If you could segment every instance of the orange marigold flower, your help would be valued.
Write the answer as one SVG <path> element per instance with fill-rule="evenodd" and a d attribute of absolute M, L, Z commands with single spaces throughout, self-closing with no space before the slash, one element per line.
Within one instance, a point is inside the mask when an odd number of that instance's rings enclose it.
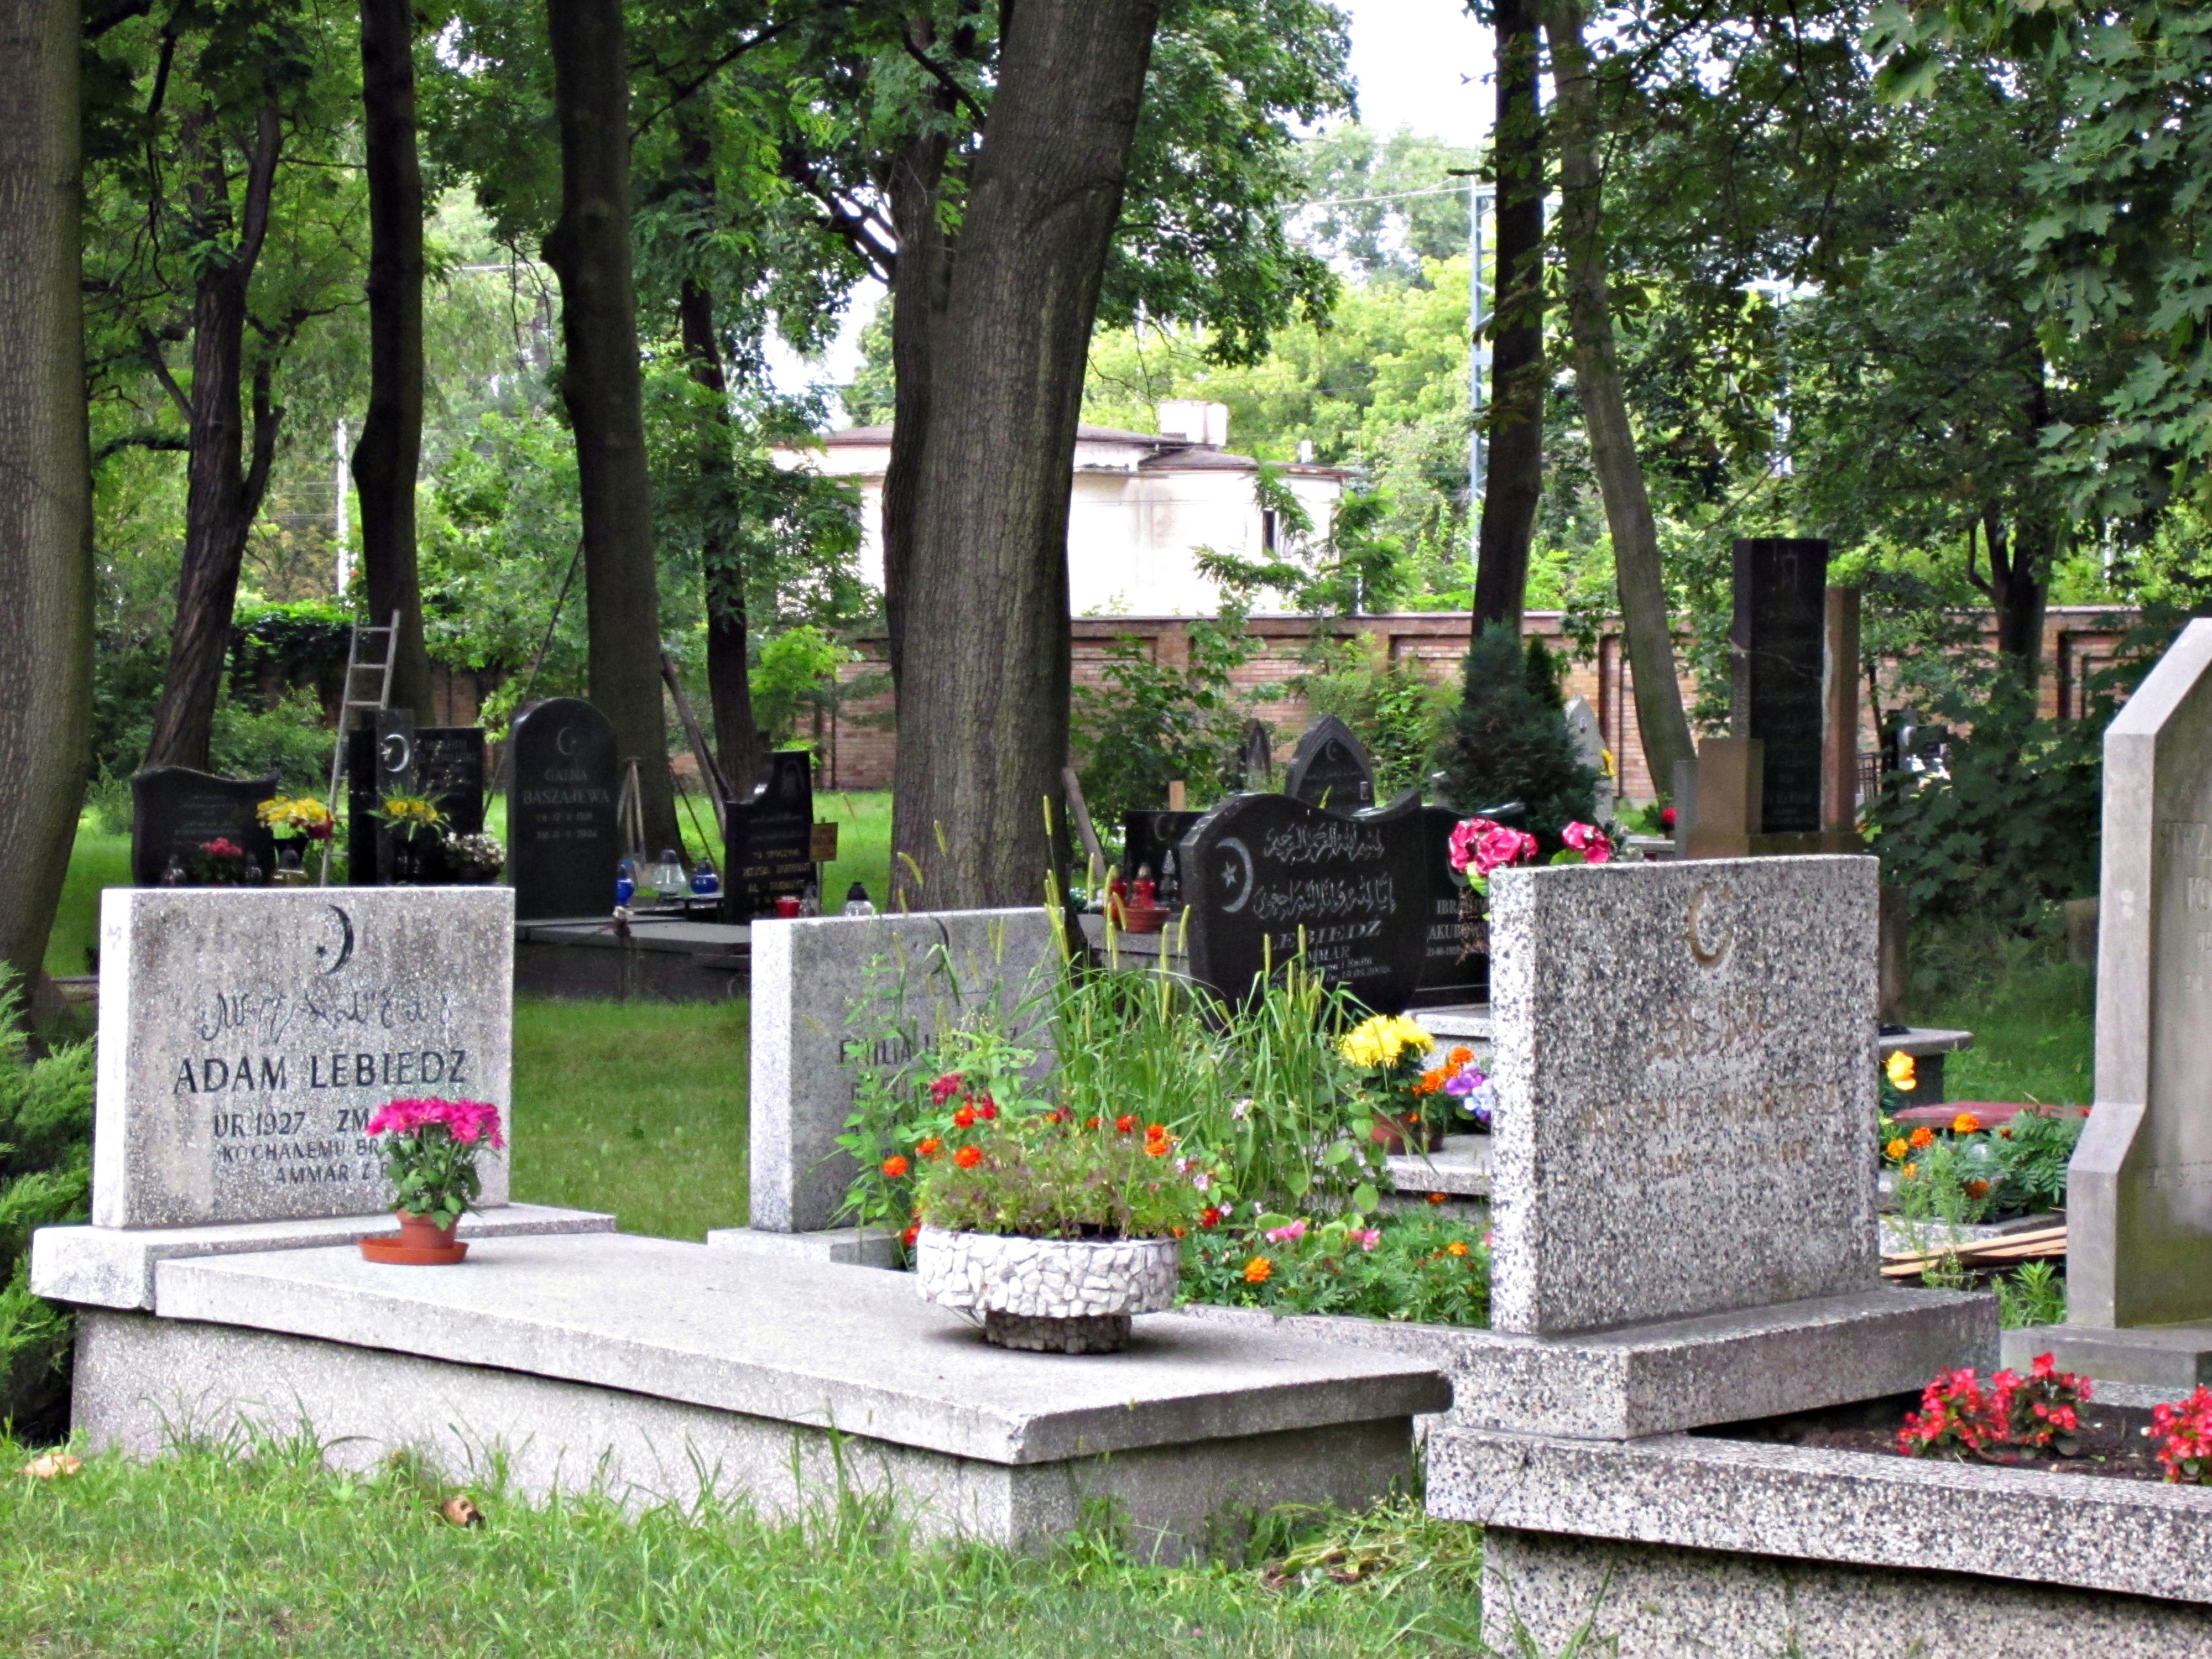
<path fill-rule="evenodd" d="M 1168 1134 L 1165 1126 L 1158 1124 L 1152 1124 L 1146 1127 L 1146 1133 L 1147 1139 L 1156 1139 L 1164 1138 Z"/>
<path fill-rule="evenodd" d="M 1146 1141 L 1145 1150 L 1147 1155 L 1156 1158 L 1165 1157 L 1171 1149 L 1170 1143 L 1164 1139 Z"/>
<path fill-rule="evenodd" d="M 939 1137 L 930 1136 L 923 1139 L 917 1144 L 916 1152 L 925 1158 L 934 1158 L 942 1151 L 943 1143 Z"/>
<path fill-rule="evenodd" d="M 1970 1198 L 1978 1200 L 1986 1196 L 1990 1189 L 1990 1183 L 1985 1180 L 1977 1178 L 1965 1182 L 1965 1191 Z"/>
<path fill-rule="evenodd" d="M 1433 1192 L 1428 1194 L 1427 1200 L 1431 1205 L 1440 1206 L 1448 1201 L 1449 1194 L 1442 1192 Z"/>
<path fill-rule="evenodd" d="M 882 1172 L 885 1176 L 895 1179 L 905 1176 L 909 1167 L 908 1159 L 901 1155 L 894 1154 L 884 1160 L 882 1165 Z"/>
<path fill-rule="evenodd" d="M 1210 1229 L 1218 1224 L 1222 1218 L 1222 1212 L 1217 1206 L 1208 1206 L 1200 1212 L 1200 1224 L 1201 1227 Z"/>
<path fill-rule="evenodd" d="M 1186 1237 L 1186 1229 L 1181 1226 L 1171 1226 L 1170 1230 L 1172 1236 L 1179 1239 Z"/>
<path fill-rule="evenodd" d="M 1256 1285 L 1266 1282 L 1272 1275 L 1273 1269 L 1272 1261 L 1265 1256 L 1255 1256 L 1248 1261 L 1243 1273 L 1246 1282 Z"/>
<path fill-rule="evenodd" d="M 1925 1124 L 1914 1128 L 1910 1139 L 1911 1146 L 1915 1149 L 1923 1149 L 1933 1144 L 1936 1138 L 1934 1131 Z"/>
<path fill-rule="evenodd" d="M 1444 1069 L 1441 1067 L 1422 1073 L 1411 1087 L 1410 1093 L 1418 1097 L 1433 1094 L 1440 1091 L 1445 1079 Z"/>
<path fill-rule="evenodd" d="M 1133 1132 L 1137 1126 L 1137 1121 L 1133 1115 L 1125 1115 L 1116 1118 L 1114 1126 L 1117 1132 L 1127 1134 Z"/>
<path fill-rule="evenodd" d="M 917 1239 L 921 1226 L 919 1221 L 910 1224 L 902 1236 L 902 1243 L 910 1249 Z"/>
<path fill-rule="evenodd" d="M 955 1164 L 963 1169 L 972 1169 L 981 1162 L 983 1155 L 979 1148 L 971 1146 L 960 1147 L 954 1155 Z"/>
<path fill-rule="evenodd" d="M 1455 1047 L 1448 1054 L 1448 1063 L 1453 1066 L 1460 1066 L 1472 1062 L 1474 1058 L 1473 1051 L 1464 1047 Z"/>
<path fill-rule="evenodd" d="M 1468 1253 L 1468 1248 L 1463 1241 L 1455 1239 L 1448 1243 L 1445 1248 L 1447 1253 L 1455 1256 L 1466 1256 Z"/>
<path fill-rule="evenodd" d="M 965 1128 L 972 1127 L 976 1121 L 976 1112 L 971 1105 L 963 1104 L 953 1114 L 952 1121 L 957 1127 Z"/>
<path fill-rule="evenodd" d="M 1910 1144 L 1904 1137 L 1898 1137 L 1889 1140 L 1885 1148 L 1885 1155 L 1893 1161 L 1901 1161 L 1905 1158 L 1910 1150 Z"/>
<path fill-rule="evenodd" d="M 1951 1126 L 1953 1133 L 1960 1134 L 1971 1134 L 1979 1132 L 1983 1127 L 1978 1118 L 1972 1113 L 1961 1112 L 1955 1116 Z"/>
<path fill-rule="evenodd" d="M 1904 1178 L 1910 1179 L 1916 1176 L 1917 1168 L 1917 1163 L 1907 1163 L 1903 1167 L 1901 1172 Z"/>
<path fill-rule="evenodd" d="M 1085 1125 L 1085 1129 L 1095 1130 L 1100 1127 L 1101 1121 L 1100 1118 L 1095 1115 L 1087 1119 Z"/>

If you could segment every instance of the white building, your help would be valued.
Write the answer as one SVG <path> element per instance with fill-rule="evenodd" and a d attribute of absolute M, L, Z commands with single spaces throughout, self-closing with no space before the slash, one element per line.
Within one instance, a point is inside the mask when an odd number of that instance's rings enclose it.
<path fill-rule="evenodd" d="M 1226 451 L 1229 409 L 1218 402 L 1173 401 L 1158 404 L 1159 434 L 1085 425 L 1079 428 L 1069 514 L 1070 611 L 1076 615 L 1194 616 L 1212 614 L 1218 607 L 1218 588 L 1198 574 L 1194 550 L 1202 547 L 1252 560 L 1273 556 L 1283 538 L 1275 512 L 1262 510 L 1255 498 L 1258 462 Z M 810 465 L 857 482 L 863 494 L 862 573 L 872 586 L 882 589 L 882 497 L 892 428 L 880 424 L 830 432 L 818 450 L 784 446 L 779 456 L 788 465 Z M 1349 474 L 1341 469 L 1300 462 L 1282 467 L 1283 482 L 1309 515 L 1316 537 L 1325 534 Z"/>

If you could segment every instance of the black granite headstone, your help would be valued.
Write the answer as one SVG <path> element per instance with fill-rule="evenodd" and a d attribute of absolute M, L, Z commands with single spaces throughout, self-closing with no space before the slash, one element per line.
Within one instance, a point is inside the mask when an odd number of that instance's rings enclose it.
<path fill-rule="evenodd" d="M 222 777 L 181 767 L 155 767 L 134 775 L 131 873 L 134 886 L 156 886 L 173 858 L 189 872 L 204 857 L 202 848 L 220 838 L 242 848 L 266 880 L 276 862 L 273 831 L 257 818 L 258 804 L 277 794 L 277 776 L 248 781 Z"/>
<path fill-rule="evenodd" d="M 1160 902 L 1174 909 L 1182 902 L 1180 871 L 1175 849 L 1182 838 L 1204 815 L 1194 811 L 1149 811 L 1125 812 L 1123 822 L 1124 849 L 1119 872 L 1123 880 L 1133 883 L 1147 868 L 1159 885 L 1157 896 Z"/>
<path fill-rule="evenodd" d="M 577 698 L 556 698 L 537 704 L 516 718 L 511 730 L 513 781 L 508 817 L 508 877 L 516 891 L 516 913 L 519 920 L 607 915 L 612 908 L 618 852 L 616 808 L 619 783 L 617 737 L 611 723 L 592 706 Z"/>
<path fill-rule="evenodd" d="M 1374 772 L 1371 758 L 1357 736 L 1336 716 L 1324 714 L 1305 731 L 1285 771 L 1284 794 L 1310 804 L 1346 814 L 1375 805 Z"/>
<path fill-rule="evenodd" d="M 1829 544 L 1822 539 L 1738 539 L 1734 545 L 1734 675 L 1732 704 L 1735 734 L 1764 744 L 1761 834 L 1816 833 L 1821 826 L 1825 594 Z"/>
<path fill-rule="evenodd" d="M 1397 1013 L 1406 1008 L 1422 973 L 1430 884 L 1422 866 L 1426 832 L 1418 798 L 1409 793 L 1385 808 L 1353 816 L 1328 811 L 1285 795 L 1249 794 L 1236 796 L 1207 813 L 1179 846 L 1183 901 L 1191 909 L 1188 952 L 1193 975 L 1228 998 L 1243 999 L 1267 965 L 1287 963 L 1304 945 L 1309 966 L 1377 1011 Z"/>
<path fill-rule="evenodd" d="M 486 748 L 483 728 L 421 728 L 415 734 L 418 791 L 436 804 L 446 818 L 445 836 L 474 835 L 482 831 L 485 818 Z M 441 837 L 434 842 L 417 839 L 417 881 L 444 884 L 456 879 Z"/>
<path fill-rule="evenodd" d="M 1267 725 L 1255 718 L 1248 722 L 1240 747 L 1240 761 L 1243 789 L 1251 792 L 1273 792 L 1274 786 L 1272 733 Z"/>
<path fill-rule="evenodd" d="M 416 732 L 411 709 L 377 710 L 372 723 L 356 726 L 347 734 L 349 880 L 355 885 L 387 885 L 394 879 L 396 863 L 403 849 L 391 830 L 375 815 L 385 795 L 419 793 Z M 420 851 L 411 840 L 404 849 L 409 863 L 409 879 L 414 879 L 411 860 Z"/>
<path fill-rule="evenodd" d="M 1424 866 L 1428 908 L 1424 918 L 1422 962 L 1419 981 L 1419 1001 L 1429 1006 L 1487 1002 L 1490 988 L 1487 924 L 1474 915 L 1462 902 L 1468 890 L 1454 879 L 1449 865 L 1449 836 L 1462 815 L 1441 806 L 1423 807 Z"/>
<path fill-rule="evenodd" d="M 730 803 L 726 808 L 724 918 L 741 924 L 763 915 L 773 915 L 778 897 L 803 897 L 817 874 L 811 859 L 813 808 L 811 755 L 805 750 L 775 751 L 765 757 L 763 780 L 745 800 Z"/>

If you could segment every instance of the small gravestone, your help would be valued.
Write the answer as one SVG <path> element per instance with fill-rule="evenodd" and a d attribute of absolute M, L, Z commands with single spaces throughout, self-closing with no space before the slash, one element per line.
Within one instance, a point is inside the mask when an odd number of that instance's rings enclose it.
<path fill-rule="evenodd" d="M 1243 789 L 1251 793 L 1269 793 L 1274 789 L 1274 772 L 1272 735 L 1267 724 L 1255 718 L 1247 724 L 1239 751 Z"/>
<path fill-rule="evenodd" d="M 92 1219 L 101 1227 L 141 1228 L 366 1214 L 388 1206 L 389 1193 L 366 1123 L 386 1101 L 419 1094 L 487 1100 L 508 1112 L 514 902 L 503 888 L 205 890 L 108 889 L 104 896 Z M 507 1201 L 507 1157 L 492 1153 L 480 1161 L 485 1206 Z"/>
<path fill-rule="evenodd" d="M 446 851 L 442 836 L 474 835 L 482 832 L 485 822 L 486 748 L 483 727 L 424 727 L 415 733 L 419 792 L 436 805 L 447 821 L 440 839 L 418 845 L 418 879 L 429 883 L 446 883 L 457 878 Z"/>
<path fill-rule="evenodd" d="M 2212 620 L 2191 621 L 2118 714 L 2106 733 L 2097 988 L 2095 1105 L 2069 1170 L 2068 1324 L 2033 1333 L 2056 1344 L 2062 1362 L 2114 1380 L 2185 1388 L 2212 1376 Z"/>
<path fill-rule="evenodd" d="M 1255 978 L 1303 951 L 1310 967 L 1374 1008 L 1395 1013 L 1405 1008 L 1421 975 L 1431 898 L 1424 855 L 1426 836 L 1422 806 L 1409 795 L 1386 809 L 1349 817 L 1285 795 L 1239 795 L 1209 811 L 1183 840 L 1182 899 L 1191 912 L 1187 945 L 1193 976 L 1232 1000 L 1249 995 Z"/>
<path fill-rule="evenodd" d="M 1449 837 L 1462 815 L 1446 808 L 1425 805 L 1421 811 L 1424 842 L 1423 860 L 1427 908 L 1424 919 L 1421 964 L 1417 985 L 1425 1005 L 1486 1002 L 1489 975 L 1487 928 L 1468 889 L 1454 877 L 1449 862 Z"/>
<path fill-rule="evenodd" d="M 1765 745 L 1759 832 L 1767 835 L 1817 834 L 1821 829 L 1827 544 L 1820 539 L 1739 539 L 1735 543 L 1732 709 L 1735 736 Z"/>
<path fill-rule="evenodd" d="M 508 826 L 508 869 L 519 921 L 604 916 L 611 909 L 618 854 L 616 807 L 619 783 L 617 737 L 612 725 L 598 709 L 580 699 L 556 698 L 535 705 L 517 717 L 512 727 L 512 784 Z"/>
<path fill-rule="evenodd" d="M 1160 902 L 1172 906 L 1181 902 L 1181 873 L 1176 848 L 1185 835 L 1205 814 L 1194 811 L 1152 811 L 1124 813 L 1124 852 L 1120 872 L 1125 880 L 1133 881 L 1147 868 L 1160 884 Z M 1176 890 L 1168 890 L 1171 883 Z"/>
<path fill-rule="evenodd" d="M 811 753 L 805 750 L 775 751 L 766 757 L 763 779 L 746 799 L 728 804 L 726 811 L 725 920 L 738 924 L 774 913 L 777 898 L 802 897 L 817 874 L 811 854 L 814 816 Z"/>
<path fill-rule="evenodd" d="M 1644 862 L 1501 871 L 1492 877 L 1490 933 L 1498 1113 L 1492 1133 L 1493 1328 L 1550 1335 L 1869 1291 L 1878 1283 L 1875 1204 L 1877 861 L 1870 857 L 1811 856 L 1692 863 Z"/>
<path fill-rule="evenodd" d="M 182 767 L 156 767 L 137 774 L 132 780 L 133 800 L 131 878 L 135 886 L 157 886 L 173 859 L 188 876 L 206 856 L 204 848 L 220 839 L 240 848 L 266 878 L 276 862 L 273 831 L 257 817 L 258 803 L 276 797 L 278 778 L 245 780 L 220 777 Z"/>
<path fill-rule="evenodd" d="M 860 1066 L 902 1065 L 940 1030 L 990 1007 L 1012 1030 L 1041 1024 L 1058 954 L 1048 913 L 1036 908 L 763 921 L 754 925 L 751 962 L 750 1144 L 751 1226 L 772 1233 L 815 1231 L 832 1226 L 856 1165 L 835 1143 L 854 1107 Z"/>
<path fill-rule="evenodd" d="M 1375 805 L 1374 767 L 1361 741 L 1341 720 L 1332 714 L 1317 719 L 1304 732 L 1285 771 L 1284 794 L 1296 799 L 1339 812 L 1350 813 Z"/>
<path fill-rule="evenodd" d="M 1567 702 L 1564 715 L 1579 760 L 1597 775 L 1594 803 L 1594 821 L 1601 825 L 1613 816 L 1613 780 L 1607 761 L 1607 747 L 1598 715 L 1585 698 L 1578 695 Z"/>
<path fill-rule="evenodd" d="M 384 797 L 394 794 L 413 795 L 420 793 L 416 732 L 411 709 L 374 710 L 372 720 L 347 732 L 349 828 L 349 867 L 353 885 L 387 885 L 395 879 L 403 850 L 391 829 L 378 815 Z M 407 858 L 408 873 L 413 875 L 412 856 Z M 416 850 L 410 843 L 404 851 L 410 856 Z"/>

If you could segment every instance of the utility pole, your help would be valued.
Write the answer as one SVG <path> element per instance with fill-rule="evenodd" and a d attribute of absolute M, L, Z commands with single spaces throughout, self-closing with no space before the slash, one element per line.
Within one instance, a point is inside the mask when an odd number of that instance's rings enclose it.
<path fill-rule="evenodd" d="M 1470 569 L 1474 567 L 1480 538 L 1480 507 L 1485 489 L 1485 448 L 1480 423 L 1492 352 L 1484 333 L 1487 317 L 1484 277 L 1485 252 L 1484 216 L 1495 202 L 1496 190 L 1481 186 L 1478 169 L 1449 169 L 1447 175 L 1468 180 L 1470 267 L 1469 311 L 1470 350 L 1469 389 L 1470 405 L 1469 485 L 1468 527 Z"/>

